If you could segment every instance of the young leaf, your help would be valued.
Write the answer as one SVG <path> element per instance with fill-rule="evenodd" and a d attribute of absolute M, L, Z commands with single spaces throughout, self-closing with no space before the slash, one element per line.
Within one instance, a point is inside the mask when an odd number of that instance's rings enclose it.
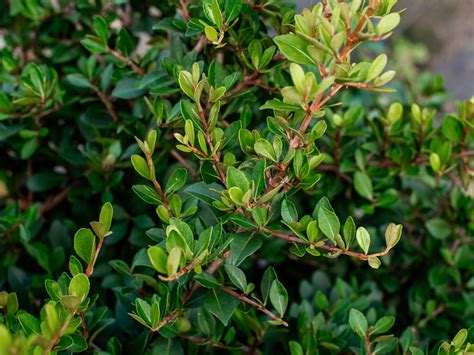
<path fill-rule="evenodd" d="M 151 263 L 153 266 L 159 273 L 166 274 L 167 270 L 167 256 L 165 252 L 158 246 L 152 246 L 147 249 L 147 254 Z"/>
<path fill-rule="evenodd" d="M 142 157 L 138 155 L 132 155 L 131 157 L 131 161 L 134 168 L 140 175 L 146 179 L 151 180 L 151 179 L 148 167 L 146 160 Z"/>
<path fill-rule="evenodd" d="M 356 234 L 356 238 L 359 245 L 366 255 L 367 255 L 370 245 L 371 239 L 369 234 L 367 230 L 363 227 L 359 227 L 357 230 Z"/>
<path fill-rule="evenodd" d="M 106 233 L 110 230 L 113 214 L 113 209 L 112 205 L 108 202 L 102 206 L 100 213 L 99 222 L 104 226 L 105 230 Z"/>
<path fill-rule="evenodd" d="M 169 276 L 175 275 L 178 270 L 179 266 L 181 262 L 182 250 L 178 247 L 173 247 L 170 251 L 167 260 L 166 269 Z"/>
<path fill-rule="evenodd" d="M 90 229 L 82 228 L 75 233 L 74 239 L 74 249 L 78 256 L 88 264 L 92 261 L 95 252 L 96 246 L 96 242 L 95 238 L 96 238 Z"/>
<path fill-rule="evenodd" d="M 68 290 L 69 295 L 77 296 L 82 302 L 87 296 L 89 292 L 90 286 L 89 278 L 86 275 L 82 273 L 74 276 L 71 280 L 69 285 Z"/>
<path fill-rule="evenodd" d="M 383 71 L 387 63 L 387 57 L 385 54 L 381 54 L 374 60 L 369 69 L 367 73 L 366 80 L 368 82 L 373 80 L 380 75 Z"/>
<path fill-rule="evenodd" d="M 390 223 L 387 227 L 385 233 L 385 235 L 386 245 L 388 249 L 392 249 L 399 241 L 401 237 L 402 233 L 402 225 L 397 225 L 393 223 Z"/>

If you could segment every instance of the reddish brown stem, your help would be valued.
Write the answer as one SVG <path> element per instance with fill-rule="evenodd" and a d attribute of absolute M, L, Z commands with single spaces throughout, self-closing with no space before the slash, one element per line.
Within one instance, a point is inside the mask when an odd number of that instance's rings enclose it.
<path fill-rule="evenodd" d="M 242 302 L 248 304 L 259 311 L 265 314 L 271 318 L 281 323 L 283 326 L 288 327 L 288 323 L 281 318 L 271 312 L 264 307 L 260 304 L 252 300 L 243 294 L 238 293 L 231 289 L 221 285 L 221 289 L 226 293 L 237 299 Z"/>
<path fill-rule="evenodd" d="M 145 71 L 137 65 L 134 61 L 127 57 L 123 55 L 119 52 L 113 49 L 109 49 L 109 53 L 120 60 L 126 64 L 136 73 L 141 76 L 145 76 Z"/>

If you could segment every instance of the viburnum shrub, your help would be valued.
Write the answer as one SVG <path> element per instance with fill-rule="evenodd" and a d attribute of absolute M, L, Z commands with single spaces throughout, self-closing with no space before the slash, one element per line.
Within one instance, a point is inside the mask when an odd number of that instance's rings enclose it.
<path fill-rule="evenodd" d="M 447 98 L 440 78 L 429 74 L 411 77 L 413 67 L 402 68 L 407 74 L 396 79 L 383 44 L 400 22 L 400 10 L 395 10 L 396 0 L 325 0 L 295 14 L 294 6 L 280 1 L 207 0 L 93 1 L 20 1 L 1 2 L 0 27 L 1 56 L 0 143 L 3 152 L 0 168 L 0 271 L 0 320 L 0 354 L 92 353 L 96 354 L 267 353 L 315 354 L 338 353 L 468 354 L 474 352 L 474 328 L 467 329 L 474 321 L 474 179 L 474 100 L 457 103 L 457 113 L 445 114 L 443 105 Z"/>

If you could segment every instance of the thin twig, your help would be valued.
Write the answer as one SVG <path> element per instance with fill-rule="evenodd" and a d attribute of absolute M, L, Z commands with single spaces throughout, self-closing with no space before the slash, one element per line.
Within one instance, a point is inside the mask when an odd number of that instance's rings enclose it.
<path fill-rule="evenodd" d="M 231 289 L 221 285 L 221 289 L 226 293 L 237 299 L 242 302 L 248 304 L 254 308 L 265 314 L 271 318 L 281 323 L 283 326 L 288 327 L 288 323 L 278 316 L 268 310 L 260 304 L 252 300 L 243 294 L 238 293 Z"/>
<path fill-rule="evenodd" d="M 123 55 L 119 52 L 113 49 L 109 48 L 109 53 L 111 54 L 128 65 L 134 72 L 141 76 L 145 76 L 145 71 L 137 65 L 134 61 L 127 57 Z"/>
<path fill-rule="evenodd" d="M 265 227 L 264 226 L 261 230 L 270 234 L 275 237 L 286 241 L 292 243 L 305 244 L 309 246 L 312 246 L 317 249 L 321 249 L 333 253 L 339 253 L 353 257 L 362 260 L 367 260 L 371 257 L 378 257 L 386 255 L 389 251 L 388 248 L 381 252 L 366 255 L 361 253 L 354 252 L 331 245 L 312 243 L 299 238 L 297 236 L 275 231 Z"/>
<path fill-rule="evenodd" d="M 170 153 L 176 160 L 177 160 L 188 170 L 192 173 L 193 177 L 197 177 L 198 175 L 197 171 L 175 150 L 171 148 Z"/>
<path fill-rule="evenodd" d="M 97 86 L 91 83 L 92 88 L 106 108 L 109 114 L 112 118 L 114 122 L 118 123 L 120 120 L 113 107 L 112 103 L 108 98 L 105 93 L 100 90 Z"/>

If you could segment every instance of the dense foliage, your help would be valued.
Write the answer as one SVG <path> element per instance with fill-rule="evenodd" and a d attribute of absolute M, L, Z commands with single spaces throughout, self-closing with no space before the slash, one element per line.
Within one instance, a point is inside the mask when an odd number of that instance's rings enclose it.
<path fill-rule="evenodd" d="M 0 26 L 0 146 L 3 152 L 0 167 L 0 309 L 0 354 L 37 354 L 86 352 L 99 354 L 276 353 L 450 354 L 474 352 L 474 263 L 474 100 L 457 103 L 454 113 L 445 113 L 446 94 L 439 76 L 417 73 L 415 51 L 405 51 L 409 44 L 400 40 L 392 52 L 383 45 L 401 20 L 394 0 L 325 0 L 298 14 L 289 3 L 262 0 L 34 1 L 1 1 Z M 405 52 L 405 65 L 388 60 L 391 52 L 396 59 Z"/>

